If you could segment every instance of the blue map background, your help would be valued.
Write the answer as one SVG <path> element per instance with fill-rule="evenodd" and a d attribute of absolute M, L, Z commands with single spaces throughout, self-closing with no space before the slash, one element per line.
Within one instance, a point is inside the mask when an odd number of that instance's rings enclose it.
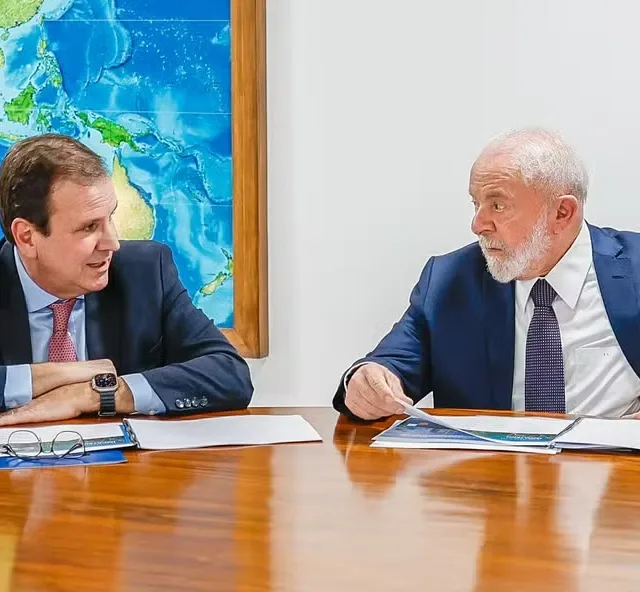
<path fill-rule="evenodd" d="M 49 131 L 67 134 L 82 141 L 103 157 L 112 174 L 119 200 L 116 224 L 121 238 L 152 238 L 171 246 L 181 279 L 195 303 L 222 328 L 233 327 L 233 277 L 231 111 L 230 0 L 185 1 L 158 0 L 13 0 L 0 3 L 0 159 L 16 139 Z"/>

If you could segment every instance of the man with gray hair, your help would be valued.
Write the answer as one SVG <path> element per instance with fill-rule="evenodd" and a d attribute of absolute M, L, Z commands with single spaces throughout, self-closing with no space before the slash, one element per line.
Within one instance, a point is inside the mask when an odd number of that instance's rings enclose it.
<path fill-rule="evenodd" d="M 504 409 L 620 417 L 640 411 L 640 279 L 640 234 L 601 228 L 586 223 L 583 216 L 589 181 L 584 165 L 574 150 L 558 135 L 538 128 L 510 132 L 491 141 L 481 152 L 471 168 L 469 189 L 475 211 L 471 226 L 479 241 L 448 254 L 430 258 L 411 294 L 409 306 L 400 320 L 368 355 L 354 363 L 342 376 L 332 404 L 341 412 L 371 421 L 404 411 L 398 400 L 413 404 L 433 391 L 434 407 Z"/>

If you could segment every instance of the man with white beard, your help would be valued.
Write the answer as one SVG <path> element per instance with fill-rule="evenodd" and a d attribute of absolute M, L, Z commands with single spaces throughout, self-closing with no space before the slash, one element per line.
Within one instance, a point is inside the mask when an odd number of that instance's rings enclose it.
<path fill-rule="evenodd" d="M 482 151 L 471 168 L 469 189 L 475 210 L 471 228 L 479 241 L 447 254 L 430 258 L 412 292 L 406 312 L 374 349 L 344 372 L 332 403 L 337 410 L 369 421 L 402 412 L 398 399 L 413 404 L 432 392 L 435 407 L 505 409 L 621 417 L 640 411 L 640 234 L 594 227 L 583 219 L 589 177 L 579 156 L 560 136 L 542 129 L 526 129 L 508 133 L 493 140 Z"/>

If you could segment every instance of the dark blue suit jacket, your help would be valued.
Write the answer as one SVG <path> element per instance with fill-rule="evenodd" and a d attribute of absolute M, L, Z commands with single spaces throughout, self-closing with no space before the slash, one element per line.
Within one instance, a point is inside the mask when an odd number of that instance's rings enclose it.
<path fill-rule="evenodd" d="M 487 271 L 485 260 L 477 242 L 449 254 L 432 257 L 427 263 L 411 294 L 409 308 L 371 353 L 356 362 L 371 361 L 383 365 L 400 377 L 406 394 L 416 402 L 432 391 L 434 398 L 434 406 L 442 408 L 511 409 L 514 361 L 515 321 L 515 283 L 501 284 L 494 280 Z M 614 332 L 623 352 L 636 374 L 640 376 L 640 234 L 590 226 L 595 270 L 606 311 Z M 344 389 L 341 381 L 333 401 L 334 407 L 344 413 L 349 413 L 344 403 Z"/>
<path fill-rule="evenodd" d="M 111 359 L 120 375 L 142 372 L 169 412 L 213 411 L 245 408 L 251 400 L 253 389 L 248 366 L 218 328 L 193 304 L 180 280 L 169 247 L 153 241 L 122 241 L 120 250 L 114 253 L 107 287 L 103 290 L 85 295 L 86 337 L 89 359 Z M 0 408 L 4 409 L 3 395 L 5 387 L 7 365 L 33 363 L 27 309 L 15 263 L 11 245 L 3 240 L 0 250 Z M 186 398 L 197 398 L 197 407 L 179 409 L 175 403 Z"/>

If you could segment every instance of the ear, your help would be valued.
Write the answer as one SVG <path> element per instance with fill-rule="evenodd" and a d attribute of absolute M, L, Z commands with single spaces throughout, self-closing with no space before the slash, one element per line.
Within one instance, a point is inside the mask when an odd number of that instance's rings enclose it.
<path fill-rule="evenodd" d="M 11 225 L 11 230 L 14 240 L 15 245 L 21 256 L 33 259 L 37 258 L 37 249 L 36 238 L 37 230 L 32 223 L 23 218 L 15 218 Z"/>
<path fill-rule="evenodd" d="M 555 232 L 559 233 L 565 230 L 569 225 L 575 221 L 577 216 L 579 215 L 580 205 L 577 199 L 572 195 L 563 195 L 554 199 L 553 206 L 554 217 L 552 222 Z"/>

